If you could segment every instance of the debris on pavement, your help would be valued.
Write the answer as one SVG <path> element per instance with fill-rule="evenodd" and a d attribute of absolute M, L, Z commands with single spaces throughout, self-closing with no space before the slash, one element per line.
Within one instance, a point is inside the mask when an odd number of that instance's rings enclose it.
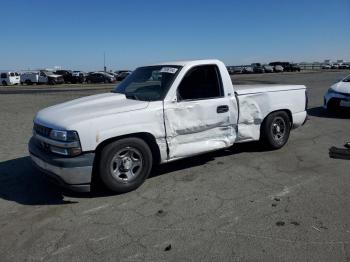
<path fill-rule="evenodd" d="M 343 146 L 346 148 L 342 148 L 332 147 L 329 149 L 329 155 L 331 158 L 340 159 L 350 160 L 350 142 L 348 142 Z"/>
<path fill-rule="evenodd" d="M 172 247 L 170 243 L 169 245 L 165 247 L 164 251 L 170 251 Z"/>

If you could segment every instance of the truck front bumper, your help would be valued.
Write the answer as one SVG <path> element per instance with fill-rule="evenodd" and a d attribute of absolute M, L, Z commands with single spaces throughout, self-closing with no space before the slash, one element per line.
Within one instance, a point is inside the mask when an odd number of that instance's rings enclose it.
<path fill-rule="evenodd" d="M 51 153 L 43 151 L 41 148 L 39 148 L 34 138 L 31 138 L 28 146 L 31 159 L 35 166 L 40 170 L 46 174 L 48 178 L 56 184 L 74 191 L 83 192 L 89 192 L 91 188 L 91 183 L 93 164 L 95 153 L 87 153 L 74 157 L 70 158 L 66 157 L 61 157 Z"/>

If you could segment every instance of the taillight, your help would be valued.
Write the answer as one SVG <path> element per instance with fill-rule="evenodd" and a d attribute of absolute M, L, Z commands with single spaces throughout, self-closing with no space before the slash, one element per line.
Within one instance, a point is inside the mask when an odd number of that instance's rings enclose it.
<path fill-rule="evenodd" d="M 308 96 L 308 92 L 309 91 L 305 90 L 305 110 L 309 109 L 308 108 L 309 99 Z"/>

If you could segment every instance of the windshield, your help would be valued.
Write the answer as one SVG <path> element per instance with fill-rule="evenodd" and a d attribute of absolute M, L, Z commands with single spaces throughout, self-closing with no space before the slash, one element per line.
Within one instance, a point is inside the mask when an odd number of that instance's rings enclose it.
<path fill-rule="evenodd" d="M 347 76 L 347 77 L 342 80 L 344 82 L 350 82 L 350 75 Z"/>
<path fill-rule="evenodd" d="M 125 94 L 127 98 L 132 99 L 147 101 L 158 101 L 164 99 L 165 96 L 168 90 L 175 79 L 181 68 L 180 66 L 167 66 L 155 66 L 141 67 L 137 69 L 115 88 L 114 92 L 117 93 Z"/>

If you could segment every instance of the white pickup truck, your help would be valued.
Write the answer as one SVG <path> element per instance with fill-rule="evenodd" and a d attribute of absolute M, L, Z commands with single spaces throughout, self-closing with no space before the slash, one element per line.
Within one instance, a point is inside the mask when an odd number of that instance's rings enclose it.
<path fill-rule="evenodd" d="M 108 188 L 119 193 L 130 191 L 140 186 L 150 174 L 153 165 L 172 161 L 211 151 L 228 148 L 237 143 L 260 140 L 272 149 L 279 149 L 287 143 L 291 129 L 305 124 L 307 117 L 307 101 L 306 87 L 302 85 L 251 85 L 234 86 L 224 64 L 217 60 L 198 60 L 200 61 L 172 62 L 138 68 L 111 92 L 82 98 L 46 108 L 37 113 L 34 120 L 33 135 L 29 143 L 29 152 L 35 165 L 60 184 L 78 191 L 89 191 L 93 176 L 99 177 Z"/>
<path fill-rule="evenodd" d="M 25 84 L 29 85 L 36 84 L 48 84 L 52 85 L 65 83 L 64 82 L 64 78 L 60 75 L 54 74 L 53 72 L 46 70 L 39 70 L 41 71 L 36 71 L 26 72 L 22 73 L 20 78 L 21 84 Z"/>

